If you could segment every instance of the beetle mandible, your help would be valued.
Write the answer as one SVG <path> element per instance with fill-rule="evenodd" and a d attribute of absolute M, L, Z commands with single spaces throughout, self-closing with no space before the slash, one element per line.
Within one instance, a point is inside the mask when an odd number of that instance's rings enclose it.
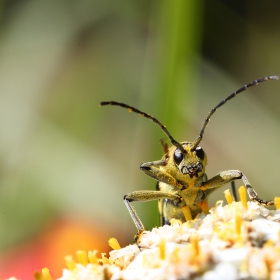
<path fill-rule="evenodd" d="M 142 116 L 151 120 L 158 125 L 168 137 L 173 146 L 169 147 L 162 143 L 165 153 L 160 160 L 140 164 L 140 169 L 157 181 L 157 190 L 142 190 L 132 192 L 124 196 L 124 202 L 135 224 L 137 231 L 135 238 L 137 245 L 145 228 L 132 206 L 130 202 L 139 201 L 144 201 L 159 200 L 159 209 L 162 225 L 169 224 L 172 218 L 178 219 L 183 222 L 195 218 L 197 214 L 206 209 L 207 199 L 210 193 L 226 184 L 234 181 L 238 179 L 242 179 L 246 187 L 249 198 L 254 201 L 262 205 L 269 206 L 274 205 L 273 200 L 265 201 L 258 197 L 257 193 L 251 186 L 245 175 L 240 170 L 229 170 L 220 172 L 211 179 L 207 179 L 205 169 L 207 162 L 207 157 L 204 151 L 199 145 L 203 137 L 205 129 L 216 110 L 238 94 L 250 87 L 269 80 L 278 80 L 279 76 L 268 76 L 255 80 L 250 83 L 245 85 L 234 92 L 215 106 L 208 114 L 205 120 L 198 136 L 193 142 L 179 142 L 175 140 L 164 125 L 158 120 L 152 116 L 133 107 L 126 104 L 114 101 L 105 101 L 100 103 L 100 106 L 109 105 L 114 105 L 126 108 L 130 112 L 134 112 Z"/>

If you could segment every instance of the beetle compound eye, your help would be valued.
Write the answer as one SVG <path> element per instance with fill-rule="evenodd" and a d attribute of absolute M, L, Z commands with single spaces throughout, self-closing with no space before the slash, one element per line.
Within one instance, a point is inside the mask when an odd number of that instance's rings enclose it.
<path fill-rule="evenodd" d="M 204 158 L 204 156 L 205 154 L 202 148 L 198 146 L 195 151 L 198 158 L 199 157 L 202 161 Z"/>
<path fill-rule="evenodd" d="M 178 166 L 180 164 L 184 157 L 182 152 L 181 151 L 177 149 L 174 153 L 174 160 Z"/>

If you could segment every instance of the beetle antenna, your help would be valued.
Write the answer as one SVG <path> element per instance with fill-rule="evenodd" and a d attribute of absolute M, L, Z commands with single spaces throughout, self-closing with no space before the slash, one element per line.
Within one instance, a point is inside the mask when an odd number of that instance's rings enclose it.
<path fill-rule="evenodd" d="M 205 120 L 198 137 L 197 138 L 192 144 L 192 146 L 191 150 L 195 150 L 195 149 L 199 144 L 201 141 L 202 140 L 205 129 L 209 122 L 211 117 L 215 112 L 217 109 L 223 105 L 229 100 L 236 96 L 237 94 L 242 92 L 248 89 L 249 87 L 257 85 L 262 82 L 264 82 L 270 80 L 277 80 L 280 78 L 277 76 L 268 76 L 252 81 L 251 83 L 247 84 L 240 88 L 236 91 L 232 93 L 226 98 L 219 103 L 213 108 L 211 110 L 208 114 Z"/>
<path fill-rule="evenodd" d="M 153 121 L 155 123 L 159 125 L 160 127 L 168 137 L 172 144 L 178 148 L 183 153 L 185 153 L 185 151 L 182 145 L 173 138 L 166 128 L 159 120 L 152 116 L 135 108 L 123 103 L 118 102 L 114 101 L 104 101 L 99 104 L 101 106 L 110 105 L 114 105 L 122 107 L 128 109 L 129 112 L 134 112 Z"/>

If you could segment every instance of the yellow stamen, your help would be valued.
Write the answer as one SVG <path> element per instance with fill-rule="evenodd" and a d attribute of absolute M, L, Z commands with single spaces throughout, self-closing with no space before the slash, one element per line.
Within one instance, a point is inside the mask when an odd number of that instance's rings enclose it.
<path fill-rule="evenodd" d="M 198 236 L 197 234 L 194 234 L 190 236 L 190 242 L 192 245 L 194 251 L 194 255 L 197 256 L 201 255 L 200 254 L 200 251 Z"/>
<path fill-rule="evenodd" d="M 241 233 L 242 218 L 240 214 L 238 212 L 235 217 L 235 230 L 237 235 L 240 235 Z"/>
<path fill-rule="evenodd" d="M 89 263 L 88 262 L 87 252 L 83 250 L 78 250 L 76 253 L 77 256 L 78 262 L 84 266 L 85 266 Z"/>
<path fill-rule="evenodd" d="M 171 264 L 172 263 L 178 263 L 180 260 L 180 250 L 177 246 L 173 251 L 170 257 Z"/>
<path fill-rule="evenodd" d="M 101 262 L 104 264 L 108 264 L 109 262 L 109 260 L 106 256 L 105 258 L 106 253 L 101 253 L 102 259 L 101 257 Z"/>
<path fill-rule="evenodd" d="M 96 256 L 97 250 L 93 250 L 95 251 L 89 251 L 88 254 L 88 258 L 91 264 L 98 264 L 99 262 L 97 257 Z"/>
<path fill-rule="evenodd" d="M 209 212 L 208 202 L 206 200 L 202 200 L 204 201 L 201 201 L 200 206 L 202 210 L 202 211 L 204 214 L 208 214 Z"/>
<path fill-rule="evenodd" d="M 166 243 L 164 238 L 162 238 L 159 243 L 159 255 L 160 259 L 164 260 L 166 256 Z"/>
<path fill-rule="evenodd" d="M 278 210 L 280 209 L 280 197 L 275 197 L 274 200 L 275 206 L 277 211 Z"/>
<path fill-rule="evenodd" d="M 244 273 L 247 274 L 248 272 L 248 257 L 246 257 L 246 258 L 242 260 L 242 262 L 240 266 L 240 273 Z"/>
<path fill-rule="evenodd" d="M 173 226 L 177 224 L 181 226 L 182 225 L 182 221 L 178 220 L 179 219 L 172 218 L 170 221 L 171 226 Z"/>
<path fill-rule="evenodd" d="M 149 267 L 150 266 L 150 262 L 148 258 L 147 259 L 147 254 L 143 254 L 142 259 L 142 266 L 145 267 Z"/>
<path fill-rule="evenodd" d="M 71 255 L 67 255 L 66 257 L 65 255 L 65 259 L 66 265 L 70 271 L 74 271 L 76 268 L 76 264 L 72 256 Z"/>
<path fill-rule="evenodd" d="M 274 240 L 270 239 L 268 239 L 263 246 L 266 247 L 273 247 L 274 245 Z"/>
<path fill-rule="evenodd" d="M 185 217 L 186 221 L 192 220 L 192 216 L 189 208 L 187 205 L 181 208 L 181 209 Z"/>
<path fill-rule="evenodd" d="M 246 188 L 243 186 L 241 186 L 238 190 L 239 195 L 241 202 L 244 207 L 244 208 L 248 209 L 247 203 Z"/>
<path fill-rule="evenodd" d="M 230 189 L 228 189 L 224 191 L 224 193 L 227 203 L 230 204 L 234 201 L 234 199 L 229 190 Z"/>
<path fill-rule="evenodd" d="M 266 266 L 267 272 L 267 276 L 265 277 L 266 279 L 270 278 L 269 275 L 271 275 L 272 267 L 272 263 L 270 258 L 268 257 L 270 256 L 264 256 L 264 262 Z"/>
<path fill-rule="evenodd" d="M 215 207 L 217 207 L 223 204 L 223 200 L 218 200 L 217 202 L 216 200 Z"/>
<path fill-rule="evenodd" d="M 34 279 L 37 280 L 44 280 L 41 272 L 40 271 L 36 271 L 33 275 Z M 9 280 L 13 279 L 14 278 L 9 278 Z"/>
<path fill-rule="evenodd" d="M 42 271 L 43 279 L 46 280 L 52 280 L 50 275 L 49 270 L 48 268 L 43 268 Z"/>
<path fill-rule="evenodd" d="M 113 238 L 110 238 L 108 242 L 109 246 L 114 250 L 118 250 L 121 249 L 121 245 L 120 247 L 118 240 L 117 242 L 117 239 Z"/>

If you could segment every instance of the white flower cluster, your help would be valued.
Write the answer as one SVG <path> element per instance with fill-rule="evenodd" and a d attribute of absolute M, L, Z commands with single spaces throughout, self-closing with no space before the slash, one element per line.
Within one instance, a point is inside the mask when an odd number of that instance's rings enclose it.
<path fill-rule="evenodd" d="M 58 280 L 83 279 L 146 279 L 199 279 L 203 280 L 234 279 L 280 279 L 280 247 L 279 243 L 280 223 L 280 210 L 272 211 L 254 202 L 247 202 L 247 210 L 240 201 L 223 206 L 221 201 L 207 215 L 201 214 L 194 220 L 183 223 L 177 220 L 173 220 L 171 226 L 163 226 L 144 233 L 139 245 L 130 245 L 121 249 L 111 251 L 108 263 L 102 265 L 94 264 L 81 265 L 77 264 L 75 269 L 71 271 L 66 269 L 63 272 L 63 276 Z"/>

